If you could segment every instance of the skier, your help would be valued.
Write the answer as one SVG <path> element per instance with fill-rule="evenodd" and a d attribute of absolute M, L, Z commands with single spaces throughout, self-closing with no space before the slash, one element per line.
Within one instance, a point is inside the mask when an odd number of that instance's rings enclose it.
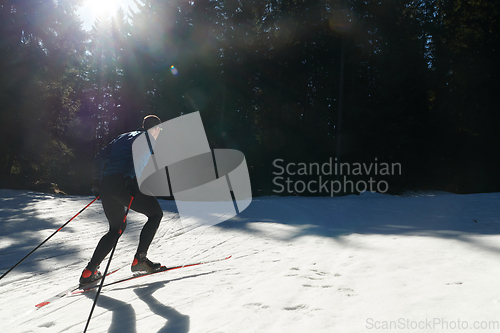
<path fill-rule="evenodd" d="M 151 149 L 162 129 L 158 125 L 162 122 L 156 115 L 148 115 L 143 120 L 143 126 L 136 131 L 121 134 L 99 152 L 95 157 L 92 170 L 94 196 L 100 197 L 104 211 L 109 223 L 109 230 L 100 240 L 89 263 L 83 271 L 79 281 L 81 286 L 99 280 L 103 276 L 99 271 L 99 265 L 106 256 L 112 249 L 119 235 L 119 231 L 125 217 L 125 208 L 129 203 L 132 195 L 134 198 L 131 206 L 132 210 L 146 215 L 148 219 L 141 232 L 138 247 L 131 266 L 132 272 L 144 271 L 150 273 L 157 271 L 161 268 L 161 264 L 152 262 L 148 259 L 146 255 L 163 215 L 162 210 L 155 196 L 147 196 L 139 191 L 134 166 L 132 151 L 132 142 L 143 133 L 149 134 Z M 151 153 L 149 149 L 143 153 L 146 164 Z M 124 225 L 122 232 L 126 229 Z"/>

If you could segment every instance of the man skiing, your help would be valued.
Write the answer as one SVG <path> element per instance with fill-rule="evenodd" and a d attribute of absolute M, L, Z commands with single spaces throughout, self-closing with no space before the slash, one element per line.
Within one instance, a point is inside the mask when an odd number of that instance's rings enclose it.
<path fill-rule="evenodd" d="M 163 215 L 162 210 L 155 196 L 148 196 L 140 192 L 138 187 L 132 152 L 132 145 L 135 139 L 142 134 L 148 134 L 151 150 L 161 130 L 158 126 L 161 122 L 157 116 L 149 115 L 144 118 L 142 127 L 136 131 L 122 134 L 116 138 L 99 152 L 95 157 L 92 170 L 94 195 L 100 197 L 104 211 L 109 223 L 109 230 L 100 240 L 89 263 L 83 271 L 79 281 L 81 286 L 100 279 L 102 275 L 98 270 L 101 262 L 112 249 L 118 237 L 125 215 L 125 208 L 129 203 L 132 195 L 134 197 L 130 209 L 145 215 L 149 218 L 141 231 L 139 244 L 131 266 L 132 272 L 144 271 L 150 273 L 157 271 L 161 268 L 161 264 L 152 262 L 146 257 L 148 249 L 153 239 Z M 143 154 L 143 159 L 146 163 L 151 153 L 149 149 Z"/>

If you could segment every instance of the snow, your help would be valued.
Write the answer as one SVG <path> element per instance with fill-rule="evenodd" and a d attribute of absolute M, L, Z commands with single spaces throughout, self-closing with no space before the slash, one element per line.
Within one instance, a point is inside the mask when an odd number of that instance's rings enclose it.
<path fill-rule="evenodd" d="M 434 192 L 395 196 L 367 193 L 342 197 L 257 197 L 239 216 L 215 226 L 174 236 L 179 221 L 174 201 L 160 200 L 165 216 L 147 256 L 168 266 L 232 256 L 230 260 L 158 274 L 103 288 L 87 332 L 405 332 L 453 332 L 465 330 L 472 332 L 497 332 L 500 328 L 500 295 L 497 287 L 500 274 L 500 193 L 460 195 Z M 4 278 L 0 282 L 0 321 L 5 332 L 83 332 L 96 293 L 62 298 L 37 310 L 34 305 L 76 284 L 101 235 L 106 232 L 107 224 L 100 202 L 96 202 Z M 26 191 L 0 190 L 0 275 L 6 271 L 93 199 L 89 197 L 52 195 Z M 131 275 L 129 268 L 144 220 L 142 215 L 130 212 L 127 229 L 119 242 L 111 267 L 124 267 L 108 278 L 107 282 Z"/>

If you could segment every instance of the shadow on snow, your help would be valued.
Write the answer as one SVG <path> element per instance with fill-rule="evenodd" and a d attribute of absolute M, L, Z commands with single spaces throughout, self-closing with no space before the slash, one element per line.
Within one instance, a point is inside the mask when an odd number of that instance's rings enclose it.
<path fill-rule="evenodd" d="M 370 193 L 340 197 L 264 197 L 254 198 L 249 207 L 237 216 L 218 225 L 219 228 L 239 230 L 256 236 L 269 237 L 282 241 L 289 242 L 299 237 L 310 236 L 328 237 L 341 242 L 343 237 L 351 234 L 368 235 L 387 235 L 420 236 L 459 240 L 491 251 L 500 252 L 500 247 L 482 244 L 472 236 L 500 234 L 500 193 L 459 195 L 446 193 L 426 194 L 416 194 L 409 196 L 395 196 Z M 267 223 L 288 226 L 286 232 L 267 233 L 267 228 L 256 228 L 256 223 Z"/>
<path fill-rule="evenodd" d="M 189 332 L 190 326 L 190 321 L 189 316 L 181 313 L 172 307 L 166 305 L 157 300 L 153 295 L 158 290 L 164 287 L 168 283 L 181 280 L 198 277 L 215 273 L 215 270 L 210 272 L 200 273 L 168 280 L 154 282 L 147 284 L 141 284 L 140 287 L 134 287 L 134 292 L 140 300 L 144 302 L 155 316 L 154 322 L 158 321 L 157 317 L 163 317 L 166 321 L 164 325 L 157 333 L 185 333 Z M 132 304 L 115 299 L 104 294 L 101 294 L 98 299 L 97 306 L 112 312 L 112 319 L 111 324 L 108 330 L 109 333 L 133 333 L 137 332 L 137 318 Z M 85 294 L 88 298 L 95 300 L 95 293 Z M 124 287 L 122 288 L 114 288 L 114 290 L 120 290 L 129 289 L 132 287 Z M 141 318 L 141 320 L 148 320 L 148 318 Z"/>

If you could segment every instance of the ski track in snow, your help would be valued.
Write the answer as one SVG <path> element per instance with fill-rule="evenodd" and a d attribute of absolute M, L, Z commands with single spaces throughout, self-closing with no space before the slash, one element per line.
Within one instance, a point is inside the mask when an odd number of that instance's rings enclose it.
<path fill-rule="evenodd" d="M 359 196 L 306 198 L 294 197 L 258 197 L 237 217 L 213 227 L 192 231 L 173 237 L 180 224 L 174 201 L 159 200 L 165 215 L 148 254 L 150 258 L 168 266 L 233 256 L 226 261 L 162 273 L 104 288 L 87 332 L 333 332 L 436 332 L 456 332 L 456 325 L 467 325 L 467 332 L 500 332 L 500 295 L 497 287 L 500 270 L 500 193 L 460 195 L 445 193 L 416 193 L 400 196 L 365 193 Z M 76 284 L 99 239 L 107 231 L 107 224 L 100 202 L 96 202 L 8 275 L 0 281 L 0 320 L 5 332 L 83 332 L 96 292 L 62 298 L 38 310 L 33 306 Z M 89 197 L 51 195 L 26 191 L 0 190 L 0 274 L 6 271 L 93 199 Z M 124 267 L 106 279 L 108 283 L 131 274 L 129 268 L 145 218 L 132 211 L 127 219 L 127 229 L 119 242 L 110 268 Z M 107 258 L 101 265 L 101 272 L 105 269 Z M 472 325 L 484 325 L 481 330 Z"/>

